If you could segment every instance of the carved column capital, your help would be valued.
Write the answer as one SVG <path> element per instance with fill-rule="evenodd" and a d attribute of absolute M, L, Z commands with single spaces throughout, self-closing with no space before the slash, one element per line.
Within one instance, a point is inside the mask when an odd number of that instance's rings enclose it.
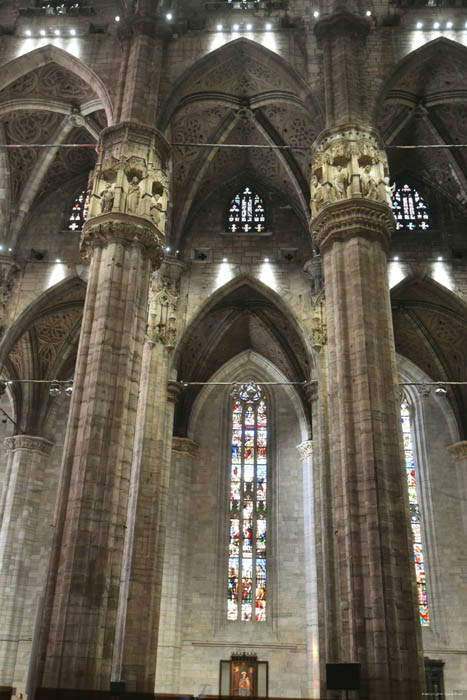
<path fill-rule="evenodd" d="M 448 451 L 449 451 L 453 459 L 454 463 L 459 463 L 467 460 L 467 441 L 460 441 L 448 447 Z"/>
<path fill-rule="evenodd" d="M 303 462 L 313 457 L 313 440 L 306 440 L 296 446 L 299 453 L 300 458 Z"/>
<path fill-rule="evenodd" d="M 95 248 L 105 247 L 110 243 L 117 243 L 127 247 L 136 246 L 140 248 L 145 256 L 149 258 L 154 269 L 159 267 L 163 259 L 164 251 L 162 244 L 158 237 L 158 230 L 149 222 L 142 221 L 139 217 L 124 214 L 109 213 L 95 217 L 84 224 L 81 240 L 81 254 L 86 259 L 90 259 Z"/>
<path fill-rule="evenodd" d="M 310 188 L 312 217 L 310 229 L 322 253 L 336 240 L 344 240 L 356 236 L 361 236 L 380 241 L 386 251 L 394 225 L 391 203 L 391 190 L 389 186 L 389 169 L 386 155 L 376 131 L 369 127 L 352 124 L 323 131 L 313 145 L 313 165 Z"/>
<path fill-rule="evenodd" d="M 188 438 L 176 437 L 175 435 L 172 439 L 172 451 L 177 453 L 186 455 L 192 458 L 196 457 L 198 453 L 199 449 L 199 444 Z"/>
<path fill-rule="evenodd" d="M 40 452 L 45 455 L 49 455 L 54 445 L 54 443 L 44 438 L 38 436 L 24 435 L 15 435 L 4 439 L 4 443 L 8 451 L 14 451 L 18 449 L 25 449 Z"/>
<path fill-rule="evenodd" d="M 169 401 L 176 404 L 180 397 L 183 391 L 183 384 L 174 380 L 170 380 L 168 383 L 167 392 L 167 396 Z"/>

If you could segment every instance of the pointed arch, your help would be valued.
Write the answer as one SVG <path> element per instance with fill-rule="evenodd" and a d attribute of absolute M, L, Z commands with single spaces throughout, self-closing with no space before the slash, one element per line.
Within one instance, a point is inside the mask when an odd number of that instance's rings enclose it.
<path fill-rule="evenodd" d="M 108 125 L 112 125 L 114 118 L 114 111 L 109 92 L 100 77 L 82 61 L 66 51 L 50 44 L 48 44 L 14 59 L 4 65 L 0 79 L 0 92 L 26 74 L 51 63 L 55 63 L 74 74 L 86 82 L 94 91 L 99 98 L 107 118 Z"/>
<path fill-rule="evenodd" d="M 199 81 L 214 67 L 219 67 L 225 62 L 236 55 L 243 54 L 247 57 L 255 57 L 259 62 L 270 66 L 277 73 L 287 76 L 287 86 L 292 85 L 295 89 L 274 90 L 274 100 L 279 98 L 297 100 L 316 118 L 324 125 L 323 113 L 318 103 L 311 94 L 309 86 L 290 63 L 278 54 L 256 42 L 246 38 L 238 38 L 209 53 L 201 58 L 181 74 L 175 81 L 173 87 L 161 108 L 158 121 L 158 127 L 162 132 L 166 129 L 184 97 L 191 95 L 190 99 L 198 99 L 207 93 L 212 96 L 213 86 L 206 90 L 196 88 Z M 226 90 L 219 90 L 218 96 L 226 98 Z"/>

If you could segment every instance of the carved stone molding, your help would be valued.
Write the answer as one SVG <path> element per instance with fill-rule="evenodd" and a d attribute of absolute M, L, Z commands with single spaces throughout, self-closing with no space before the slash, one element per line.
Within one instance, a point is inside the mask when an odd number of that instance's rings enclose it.
<path fill-rule="evenodd" d="M 310 229 L 322 253 L 326 252 L 336 241 L 344 241 L 356 237 L 361 237 L 380 242 L 384 251 L 388 250 L 392 231 L 394 227 L 392 214 L 387 205 L 381 202 L 360 199 L 356 200 L 347 199 L 330 205 L 324 209 L 312 220 Z"/>
<path fill-rule="evenodd" d="M 304 385 L 304 389 L 307 400 L 311 403 L 318 400 L 319 396 L 319 384 L 317 380 L 313 380 Z"/>
<path fill-rule="evenodd" d="M 300 459 L 304 462 L 309 459 L 313 457 L 313 440 L 306 440 L 296 446 L 299 453 Z"/>
<path fill-rule="evenodd" d="M 171 349 L 175 346 L 177 334 L 176 325 L 176 312 L 179 290 L 179 278 L 185 267 L 180 261 L 168 259 L 163 262 L 160 269 L 152 275 L 149 297 L 149 308 L 147 334 L 149 341 L 158 342 Z"/>
<path fill-rule="evenodd" d="M 453 459 L 454 463 L 458 463 L 463 461 L 467 461 L 467 441 L 460 441 L 448 447 L 448 451 L 449 451 Z"/>
<path fill-rule="evenodd" d="M 54 445 L 54 443 L 44 438 L 38 436 L 22 435 L 16 435 L 3 439 L 7 450 L 12 451 L 19 449 L 25 449 L 40 452 L 45 455 L 49 455 Z"/>
<path fill-rule="evenodd" d="M 172 439 L 172 451 L 177 453 L 186 455 L 192 458 L 196 457 L 199 451 L 199 444 L 188 438 L 176 437 L 174 436 Z"/>
<path fill-rule="evenodd" d="M 90 259 L 96 247 L 105 247 L 110 243 L 117 243 L 129 247 L 138 246 L 151 261 L 153 268 L 158 268 L 162 261 L 164 252 L 163 247 L 157 235 L 157 230 L 153 226 L 139 218 L 126 215 L 107 214 L 100 217 L 96 217 L 85 223 L 81 239 L 81 251 L 83 258 Z"/>
<path fill-rule="evenodd" d="M 173 380 L 168 381 L 167 393 L 167 397 L 169 401 L 175 404 L 179 399 L 183 390 L 183 384 Z"/>

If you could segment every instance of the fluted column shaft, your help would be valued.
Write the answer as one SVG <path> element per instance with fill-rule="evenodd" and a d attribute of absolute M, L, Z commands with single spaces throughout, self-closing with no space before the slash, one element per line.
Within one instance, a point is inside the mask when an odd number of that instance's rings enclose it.
<path fill-rule="evenodd" d="M 385 199 L 385 156 L 378 148 L 374 135 L 354 126 L 323 136 L 316 150 L 315 171 L 326 184 L 329 196 L 312 221 L 312 227 L 324 261 L 328 338 L 330 457 L 337 603 L 337 658 L 328 661 L 359 662 L 362 668 L 361 699 L 413 700 L 420 698 L 423 684 L 420 624 L 418 618 L 409 525 L 407 490 L 401 455 L 400 421 L 394 344 L 387 274 L 386 255 L 393 218 Z"/>
<path fill-rule="evenodd" d="M 41 549 L 41 543 L 38 536 L 45 475 L 47 474 L 47 463 L 53 443 L 41 437 L 25 435 L 17 435 L 4 440 L 8 452 L 6 474 L 2 498 L 2 517 L 0 533 L 0 595 L 2 602 L 2 612 L 0 616 L 0 685 L 13 685 L 19 673 L 24 683 L 37 604 L 42 584 L 40 563 L 38 559 Z M 23 656 L 21 649 L 23 635 L 26 639 L 25 659 L 21 672 L 15 674 L 18 658 Z"/>

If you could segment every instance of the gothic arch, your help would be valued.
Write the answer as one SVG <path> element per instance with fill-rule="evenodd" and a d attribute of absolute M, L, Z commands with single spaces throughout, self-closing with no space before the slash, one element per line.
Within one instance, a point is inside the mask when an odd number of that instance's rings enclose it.
<path fill-rule="evenodd" d="M 109 93 L 102 80 L 82 61 L 64 50 L 49 44 L 18 57 L 6 64 L 0 78 L 0 92 L 5 89 L 12 83 L 29 73 L 48 64 L 55 63 L 74 74 L 86 82 L 94 91 L 99 98 L 106 113 L 107 121 L 110 126 L 113 122 L 113 107 Z"/>
<path fill-rule="evenodd" d="M 258 94 L 271 92 L 271 98 L 297 99 L 310 111 L 312 115 L 319 118 L 324 123 L 322 111 L 319 105 L 312 96 L 309 87 L 305 81 L 296 71 L 292 65 L 279 55 L 256 42 L 245 38 L 239 38 L 230 42 L 200 58 L 194 65 L 187 69 L 179 76 L 161 108 L 158 126 L 162 131 L 166 129 L 180 103 L 189 95 L 191 100 L 200 98 L 203 92 L 207 93 L 212 99 L 212 93 L 216 91 L 214 85 L 203 88 L 200 83 L 213 68 L 218 68 L 219 82 L 222 74 L 222 65 L 235 57 L 242 56 L 248 58 L 253 58 L 269 70 L 273 71 L 276 77 L 280 75 L 287 76 L 287 89 L 276 89 L 272 84 L 270 90 L 264 90 L 252 94 Z M 224 97 L 228 94 L 236 93 L 224 88 L 218 91 L 220 96 Z M 290 90 L 290 84 L 294 85 L 294 90 Z"/>
<path fill-rule="evenodd" d="M 212 296 L 187 327 L 174 353 L 173 366 L 177 371 L 179 380 L 185 382 L 207 382 L 224 365 L 245 351 L 256 352 L 275 366 L 289 381 L 303 383 L 310 380 L 313 363 L 310 349 L 304 339 L 303 333 L 288 305 L 281 300 L 277 294 L 258 281 L 242 275 L 225 285 Z M 186 388 L 176 408 L 175 433 L 185 435 L 193 404 L 200 390 L 198 385 Z M 302 387 L 298 386 L 298 391 L 304 404 L 305 399 Z"/>

